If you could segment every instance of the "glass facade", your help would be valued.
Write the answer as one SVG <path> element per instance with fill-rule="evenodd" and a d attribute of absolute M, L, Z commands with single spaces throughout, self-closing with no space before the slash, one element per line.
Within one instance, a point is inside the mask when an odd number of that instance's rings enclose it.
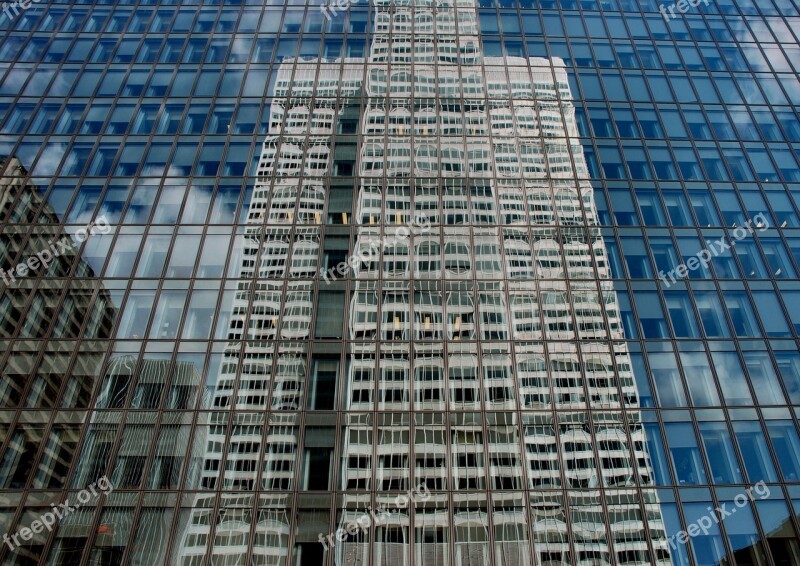
<path fill-rule="evenodd" d="M 800 350 L 800 119 L 800 6 L 792 0 L 691 0 L 661 6 L 653 0 L 384 0 L 324 3 L 155 1 L 9 3 L 0 14 L 0 425 L 0 560 L 3 564 L 350 565 L 798 565 Z"/>

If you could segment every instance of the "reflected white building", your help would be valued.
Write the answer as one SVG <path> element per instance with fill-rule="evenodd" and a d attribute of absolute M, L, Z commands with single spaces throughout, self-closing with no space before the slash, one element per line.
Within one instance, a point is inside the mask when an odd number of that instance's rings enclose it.
<path fill-rule="evenodd" d="M 336 564 L 523 565 L 669 564 L 670 558 L 657 500 L 645 487 L 653 485 L 638 406 L 638 398 L 575 119 L 566 71 L 561 60 L 482 57 L 474 0 L 383 0 L 374 3 L 374 32 L 368 60 L 286 60 L 281 66 L 250 210 L 225 357 L 215 391 L 208 398 L 208 430 L 199 489 L 225 491 L 224 495 L 198 496 L 173 557 L 178 565 L 202 564 L 213 531 L 212 562 L 242 565 L 250 536 L 256 536 L 253 564 L 310 564 L 320 556 Z M 314 289 L 319 283 L 322 222 L 331 215 L 330 179 L 352 175 L 357 192 L 352 218 L 342 213 L 342 224 L 357 224 L 346 317 L 348 361 L 337 390 L 342 411 L 335 442 L 301 420 L 311 382 L 307 348 L 315 318 Z M 309 483 L 316 456 L 329 450 L 336 464 L 335 530 L 382 505 L 396 511 L 380 523 L 351 533 L 323 554 L 309 549 L 309 528 L 292 502 L 293 492 L 320 489 Z M 334 137 L 341 112 L 363 100 L 355 171 L 334 162 Z M 422 486 L 428 496 L 403 509 L 392 509 L 394 497 Z M 330 528 L 325 518 L 313 523 L 324 538 Z"/>

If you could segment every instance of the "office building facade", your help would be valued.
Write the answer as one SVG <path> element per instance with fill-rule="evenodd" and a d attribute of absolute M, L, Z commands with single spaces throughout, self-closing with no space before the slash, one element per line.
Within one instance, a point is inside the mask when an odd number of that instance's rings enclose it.
<path fill-rule="evenodd" d="M 8 17 L 0 57 L 10 62 L 0 85 L 4 274 L 40 251 L 44 238 L 69 237 L 75 250 L 49 271 L 28 273 L 2 285 L 2 527 L 10 537 L 0 555 L 8 564 L 494 564 L 800 564 L 796 517 L 800 449 L 795 408 L 800 384 L 798 347 L 798 127 L 797 8 L 792 2 L 703 4 L 662 17 L 655 2 L 380 0 L 365 6 L 55 4 Z M 22 531 L 65 499 L 75 506 L 51 527 Z M 82 489 L 106 476 L 114 491 L 74 503 Z M 114 230 L 84 235 L 80 229 L 98 220 Z"/>

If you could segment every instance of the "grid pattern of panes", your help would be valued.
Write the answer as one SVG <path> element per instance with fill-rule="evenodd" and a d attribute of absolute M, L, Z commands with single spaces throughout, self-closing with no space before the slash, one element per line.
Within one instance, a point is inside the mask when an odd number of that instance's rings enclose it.
<path fill-rule="evenodd" d="M 478 5 L 350 5 L 327 20 L 317 6 L 258 2 L 102 1 L 46 3 L 0 16 L 0 267 L 10 270 L 59 234 L 69 235 L 101 215 L 114 225 L 50 266 L 0 287 L 0 530 L 13 534 L 105 473 L 115 482 L 115 493 L 89 502 L 55 527 L 0 553 L 3 563 L 194 564 L 446 563 L 589 562 L 627 563 L 658 560 L 660 544 L 763 479 L 771 492 L 669 550 L 674 564 L 800 564 L 796 511 L 800 506 L 800 453 L 796 406 L 800 401 L 800 286 L 800 166 L 799 6 L 793 0 L 714 0 L 665 21 L 653 0 L 479 0 Z M 325 553 L 318 539 L 421 481 L 436 496 Z M 714 241 L 721 252 L 672 284 L 669 273 Z M 384 239 L 423 216 L 431 227 L 398 243 Z M 379 250 L 373 260 L 338 272 L 335 265 L 362 250 Z M 535 89 L 554 90 L 558 104 L 547 106 Z M 622 406 L 625 452 L 615 445 L 620 416 Z M 598 485 L 581 487 L 589 461 Z M 590 460 L 579 435 L 595 436 Z M 574 244 L 579 231 L 597 256 Z M 737 240 L 747 222 L 761 229 Z M 586 423 L 556 419 L 578 413 Z"/>

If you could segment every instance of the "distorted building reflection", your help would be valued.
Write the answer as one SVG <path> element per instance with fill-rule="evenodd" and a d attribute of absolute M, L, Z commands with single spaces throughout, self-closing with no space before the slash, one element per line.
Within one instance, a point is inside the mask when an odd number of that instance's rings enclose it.
<path fill-rule="evenodd" d="M 59 224 L 62 220 L 43 196 L 17 157 L 0 157 L 0 269 L 4 275 L 0 284 L 0 339 L 5 346 L 12 337 L 17 339 L 7 352 L 0 374 L 0 406 L 7 410 L 20 410 L 25 415 L 12 425 L 2 424 L 2 438 L 9 438 L 0 460 L 0 477 L 3 489 L 20 492 L 26 489 L 43 490 L 47 496 L 67 488 L 67 476 L 74 462 L 107 344 L 116 318 L 116 307 L 102 281 L 81 254 L 81 242 Z M 35 532 L 32 538 L 17 549 L 17 558 L 35 562 L 41 559 L 47 536 Z M 41 512 L 35 499 L 26 505 L 22 518 L 33 520 Z M 53 253 L 57 241 L 67 239 L 70 245 L 58 246 L 58 254 Z M 29 266 L 22 271 L 18 266 Z"/>
<path fill-rule="evenodd" d="M 482 57 L 473 2 L 377 2 L 374 37 L 364 71 L 362 60 L 300 60 L 284 62 L 278 74 L 268 133 L 258 167 L 259 177 L 249 209 L 239 284 L 220 378 L 210 399 L 209 434 L 201 478 L 202 490 L 341 491 L 335 528 L 345 527 L 370 508 L 392 505 L 392 495 L 422 486 L 432 495 L 324 549 L 315 540 L 331 527 L 310 530 L 303 517 L 317 516 L 299 502 L 293 557 L 296 565 L 317 564 L 331 551 L 337 564 L 409 564 L 480 564 L 564 564 L 669 563 L 669 553 L 657 503 L 633 488 L 652 484 L 633 377 L 603 243 L 601 239 L 564 66 L 557 60 Z M 311 303 L 314 276 L 332 265 L 317 265 L 322 214 L 335 203 L 336 189 L 327 179 L 356 174 L 356 238 L 347 274 L 352 281 L 347 333 L 349 358 L 339 388 L 344 416 L 336 443 L 336 420 L 323 413 L 307 413 L 305 426 L 296 410 L 308 407 L 317 372 L 307 366 L 309 337 L 339 336 L 316 328 L 327 305 Z M 212 559 L 233 564 L 248 543 L 254 520 L 256 535 L 286 543 L 293 511 L 282 495 L 262 495 L 263 522 L 253 516 L 250 496 L 222 493 L 216 510 L 209 495 L 195 504 L 175 560 L 199 565 L 215 523 Z M 346 138 L 330 142 L 351 97 L 365 96 L 359 147 L 347 149 Z M 280 564 L 287 547 L 254 552 L 255 564 Z M 421 220 L 425 230 L 398 239 L 399 230 Z M 338 467 L 339 485 L 330 483 Z"/>

